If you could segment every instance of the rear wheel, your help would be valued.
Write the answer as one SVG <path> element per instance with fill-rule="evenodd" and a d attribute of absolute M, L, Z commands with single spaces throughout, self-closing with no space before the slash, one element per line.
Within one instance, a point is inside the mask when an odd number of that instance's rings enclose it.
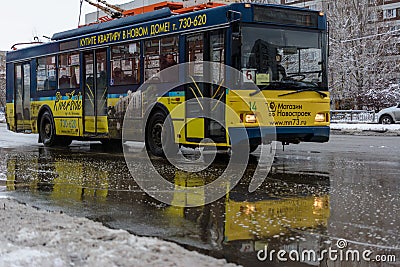
<path fill-rule="evenodd" d="M 390 124 L 394 123 L 394 122 L 390 115 L 385 115 L 381 116 L 381 117 L 379 121 L 382 124 Z"/>
<path fill-rule="evenodd" d="M 56 135 L 56 131 L 55 127 L 54 120 L 50 112 L 46 111 L 42 116 L 40 120 L 39 132 L 40 138 L 44 145 L 44 146 L 48 147 L 55 146 L 69 146 L 73 139 L 67 136 L 63 136 L 61 137 Z"/>
<path fill-rule="evenodd" d="M 54 122 L 52 115 L 48 112 L 46 111 L 42 116 L 40 121 L 39 132 L 40 138 L 44 145 L 45 146 L 52 146 L 56 145 L 56 134 Z"/>

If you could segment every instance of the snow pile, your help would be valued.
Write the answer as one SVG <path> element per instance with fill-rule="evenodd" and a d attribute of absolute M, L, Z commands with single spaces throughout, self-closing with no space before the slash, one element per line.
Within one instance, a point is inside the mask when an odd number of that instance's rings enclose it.
<path fill-rule="evenodd" d="M 329 127 L 333 130 L 348 131 L 364 131 L 383 132 L 387 132 L 400 133 L 400 124 L 390 124 L 392 125 L 384 124 L 356 124 L 336 123 L 332 123 Z"/>
<path fill-rule="evenodd" d="M 0 238 L 0 266 L 192 266 L 236 266 L 225 261 L 212 258 L 183 248 L 173 243 L 151 238 L 134 236 L 123 230 L 111 230 L 98 223 L 82 218 L 71 217 L 64 214 L 52 213 L 35 209 L 8 199 L 0 199 L 0 227 L 2 231 Z"/>
<path fill-rule="evenodd" d="M 4 124 L 0 123 L 0 135 L 1 133 L 0 146 L 2 148 L 14 148 L 18 146 L 33 145 L 38 145 L 38 134 L 31 134 L 17 133 L 10 131 L 7 130 L 6 124 Z"/>
<path fill-rule="evenodd" d="M 0 110 L 0 123 L 5 123 L 6 121 L 4 112 L 1 112 Z"/>

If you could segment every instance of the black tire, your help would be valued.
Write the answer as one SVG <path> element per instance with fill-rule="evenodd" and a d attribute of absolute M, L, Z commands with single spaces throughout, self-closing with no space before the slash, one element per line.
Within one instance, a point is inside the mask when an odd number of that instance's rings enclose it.
<path fill-rule="evenodd" d="M 382 115 L 379 120 L 379 123 L 382 124 L 393 124 L 394 122 L 391 116 L 389 115 Z"/>
<path fill-rule="evenodd" d="M 55 146 L 57 143 L 57 139 L 54 121 L 52 116 L 47 110 L 42 116 L 40 120 L 39 132 L 40 138 L 44 146 L 48 147 Z"/>
<path fill-rule="evenodd" d="M 69 146 L 72 142 L 72 138 L 67 136 L 57 136 L 56 133 L 55 125 L 54 120 L 50 112 L 46 111 L 42 116 L 40 120 L 39 132 L 40 138 L 45 147 L 60 146 L 65 147 Z"/>
<path fill-rule="evenodd" d="M 249 153 L 253 153 L 258 147 L 260 145 L 250 145 L 249 148 Z"/>
<path fill-rule="evenodd" d="M 167 116 L 164 112 L 160 111 L 156 111 L 151 114 L 146 125 L 145 136 L 145 141 L 146 147 L 149 153 L 155 156 L 162 157 L 169 156 L 173 156 L 177 154 L 178 150 L 177 144 L 174 144 L 173 138 L 173 134 L 172 123 L 166 120 Z M 163 149 L 163 143 L 165 148 L 165 152 Z M 163 131 L 167 131 L 164 134 Z"/>

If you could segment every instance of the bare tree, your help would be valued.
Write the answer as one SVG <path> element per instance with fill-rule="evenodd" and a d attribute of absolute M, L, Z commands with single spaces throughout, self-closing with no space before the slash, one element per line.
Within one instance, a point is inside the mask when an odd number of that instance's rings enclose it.
<path fill-rule="evenodd" d="M 382 21 L 382 12 L 376 0 L 329 0 L 328 10 L 327 11 L 330 23 L 330 46 L 331 50 L 330 65 L 330 82 L 332 90 L 332 98 L 336 103 L 338 108 L 361 108 L 365 107 L 378 109 L 377 103 L 371 103 L 372 99 L 368 97 L 391 86 L 391 80 L 395 73 L 399 71 L 399 64 L 394 62 L 388 57 L 393 51 L 390 50 L 397 41 L 392 32 Z"/>

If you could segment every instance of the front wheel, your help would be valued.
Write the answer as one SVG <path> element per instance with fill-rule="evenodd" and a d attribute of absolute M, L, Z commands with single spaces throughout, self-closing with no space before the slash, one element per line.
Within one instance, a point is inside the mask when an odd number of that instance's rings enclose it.
<path fill-rule="evenodd" d="M 173 134 L 172 123 L 167 119 L 167 115 L 160 111 L 155 111 L 150 117 L 148 121 L 146 126 L 145 137 L 146 148 L 152 155 L 162 157 L 167 156 L 165 155 L 171 156 L 175 155 L 178 151 L 178 146 L 174 142 L 173 138 Z"/>
<path fill-rule="evenodd" d="M 390 124 L 394 123 L 393 118 L 392 120 L 391 116 L 387 115 L 383 115 L 383 117 L 382 115 L 379 121 L 382 124 Z"/>

